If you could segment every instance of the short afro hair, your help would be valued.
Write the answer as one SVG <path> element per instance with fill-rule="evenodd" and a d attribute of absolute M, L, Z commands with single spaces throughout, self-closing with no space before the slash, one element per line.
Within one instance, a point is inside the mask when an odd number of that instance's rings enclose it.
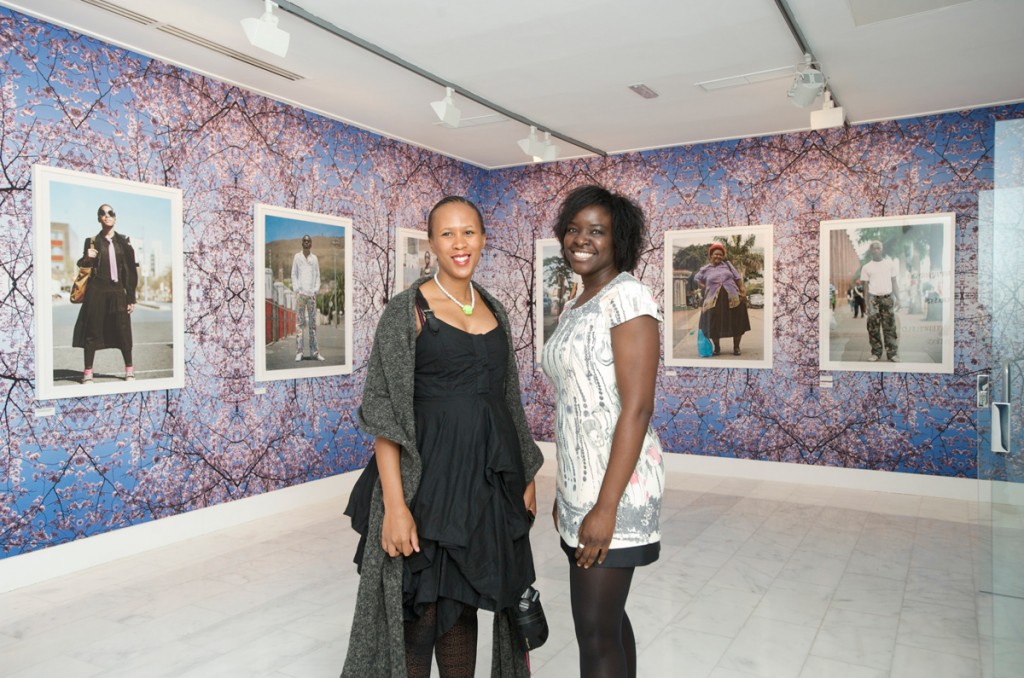
<path fill-rule="evenodd" d="M 562 203 L 553 231 L 561 244 L 564 240 L 569 223 L 584 209 L 593 206 L 601 207 L 610 214 L 615 266 L 619 272 L 632 272 L 637 266 L 647 231 L 647 227 L 642 209 L 627 197 L 614 193 L 598 185 L 585 185 L 572 190 Z"/>

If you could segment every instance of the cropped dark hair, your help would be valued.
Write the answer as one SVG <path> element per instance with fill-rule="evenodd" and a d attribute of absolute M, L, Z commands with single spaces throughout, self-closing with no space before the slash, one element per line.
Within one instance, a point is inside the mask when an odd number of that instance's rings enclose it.
<path fill-rule="evenodd" d="M 481 230 L 481 233 L 486 234 L 486 230 L 481 212 L 477 206 L 471 201 L 465 197 L 454 195 L 450 195 L 443 198 L 432 207 L 428 215 L 427 222 L 427 228 L 428 238 L 432 238 L 432 224 L 435 212 L 440 208 L 449 204 L 462 204 L 471 207 L 476 213 Z"/>
<path fill-rule="evenodd" d="M 615 266 L 619 272 L 631 272 L 637 267 L 647 228 L 642 209 L 627 197 L 612 192 L 598 185 L 585 185 L 572 190 L 562 203 L 554 228 L 554 233 L 562 244 L 569 224 L 581 210 L 593 206 L 599 206 L 608 212 L 611 219 Z"/>

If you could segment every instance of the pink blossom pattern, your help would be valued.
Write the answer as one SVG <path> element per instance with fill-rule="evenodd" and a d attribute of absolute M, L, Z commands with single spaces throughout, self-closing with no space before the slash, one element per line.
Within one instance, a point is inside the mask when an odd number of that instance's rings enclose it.
<path fill-rule="evenodd" d="M 651 220 L 650 240 L 635 274 L 662 298 L 663 231 L 671 229 L 774 223 L 776 244 L 774 370 L 678 369 L 660 377 L 655 423 L 665 451 L 954 476 L 974 476 L 977 417 L 972 407 L 974 373 L 988 369 L 990 315 L 978 298 L 978 194 L 992 187 L 993 120 L 1024 117 L 1024 106 L 1009 106 L 827 131 L 765 137 L 488 172 L 294 108 L 0 8 L 0 395 L 0 555 L 8 556 L 356 469 L 365 464 L 371 446 L 353 421 L 374 326 L 393 289 L 395 228 L 421 226 L 430 207 L 445 193 L 465 194 L 480 203 L 487 223 L 488 249 L 478 277 L 505 305 L 511 315 L 525 401 L 536 438 L 553 439 L 553 390 L 535 363 L 533 323 L 534 238 L 548 237 L 562 195 L 579 184 L 596 181 L 636 198 Z M 186 382 L 184 389 L 57 401 L 54 417 L 35 418 L 34 312 L 31 166 L 36 163 L 180 188 L 184 193 Z M 817 388 L 818 224 L 820 220 L 939 211 L 957 212 L 955 373 L 951 375 L 844 373 L 831 390 Z M 354 375 L 266 383 L 266 395 L 253 395 L 253 204 L 258 202 L 354 219 Z"/>
<path fill-rule="evenodd" d="M 0 9 L 0 51 L 4 83 L 0 95 L 0 167 L 0 263 L 5 294 L 0 300 L 4 443 L 0 453 L 0 554 L 11 555 L 344 472 L 364 465 L 371 448 L 353 421 L 373 328 L 394 281 L 394 228 L 421 225 L 430 206 L 445 193 L 470 194 L 480 169 L 365 132 Z M 55 417 L 34 417 L 31 167 L 37 163 L 181 188 L 184 192 L 186 385 L 180 390 L 56 401 Z M 354 219 L 355 375 L 265 383 L 266 395 L 253 396 L 253 204 L 259 202 Z"/>

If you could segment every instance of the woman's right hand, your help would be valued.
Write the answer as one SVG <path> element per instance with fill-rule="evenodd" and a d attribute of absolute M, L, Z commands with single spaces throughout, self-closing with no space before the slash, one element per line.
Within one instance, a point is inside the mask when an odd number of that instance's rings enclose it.
<path fill-rule="evenodd" d="M 407 506 L 403 505 L 399 508 L 385 511 L 382 529 L 382 548 L 390 557 L 396 557 L 400 554 L 404 556 L 408 556 L 420 550 L 415 522 Z"/>

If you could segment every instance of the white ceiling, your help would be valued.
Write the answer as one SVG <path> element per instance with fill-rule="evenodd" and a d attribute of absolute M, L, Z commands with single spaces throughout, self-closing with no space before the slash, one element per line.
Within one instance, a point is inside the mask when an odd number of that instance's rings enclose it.
<path fill-rule="evenodd" d="M 541 126 L 610 153 L 809 129 L 809 110 L 794 107 L 785 96 L 792 76 L 709 92 L 694 83 L 797 64 L 802 55 L 774 0 L 295 0 L 297 7 Z M 456 129 L 440 126 L 428 103 L 443 98 L 443 88 L 279 8 L 280 27 L 291 33 L 291 47 L 283 59 L 249 46 L 238 20 L 262 14 L 264 0 L 0 0 L 2 5 L 298 106 L 487 168 L 521 165 L 529 161 L 516 144 L 529 129 L 456 94 L 463 118 L 478 118 Z M 1024 0 L 785 0 L 850 124 L 1024 100 Z M 164 32 L 169 25 L 301 76 L 294 82 Z M 154 20 L 147 26 L 96 6 L 122 7 Z M 661 95 L 647 101 L 626 88 L 642 81 Z M 559 141 L 562 159 L 590 155 L 583 149 Z"/>

